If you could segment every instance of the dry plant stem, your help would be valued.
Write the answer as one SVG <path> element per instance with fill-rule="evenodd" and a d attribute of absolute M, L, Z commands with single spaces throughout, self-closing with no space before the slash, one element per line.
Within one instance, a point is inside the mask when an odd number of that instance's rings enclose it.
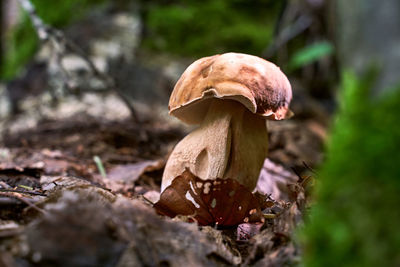
<path fill-rule="evenodd" d="M 139 120 L 135 109 L 126 97 L 122 93 L 115 83 L 115 81 L 108 75 L 99 71 L 93 62 L 80 47 L 66 37 L 62 31 L 55 29 L 44 23 L 42 19 L 37 14 L 34 6 L 30 0 L 18 0 L 23 9 L 26 11 L 34 27 L 39 38 L 43 43 L 47 41 L 51 43 L 54 53 L 54 57 L 64 77 L 62 77 L 65 88 L 71 89 L 68 82 L 70 79 L 70 75 L 61 63 L 62 59 L 65 55 L 66 49 L 68 49 L 84 60 L 95 77 L 102 81 L 105 87 L 114 90 L 128 108 L 135 122 L 139 122 Z"/>
<path fill-rule="evenodd" d="M 37 192 L 21 190 L 11 189 L 6 189 L 0 188 L 0 192 L 8 192 L 19 193 L 33 195 L 43 196 L 47 196 L 46 194 Z"/>
<path fill-rule="evenodd" d="M 171 184 L 172 180 L 183 172 L 185 168 L 189 168 L 191 172 L 202 179 L 231 178 L 238 181 L 252 191 L 256 185 L 261 167 L 267 154 L 268 144 L 268 138 L 266 124 L 265 120 L 261 117 L 253 114 L 238 102 L 230 100 L 213 99 L 209 108 L 207 115 L 201 125 L 177 144 L 169 158 L 163 176 L 161 190 L 162 191 Z"/>

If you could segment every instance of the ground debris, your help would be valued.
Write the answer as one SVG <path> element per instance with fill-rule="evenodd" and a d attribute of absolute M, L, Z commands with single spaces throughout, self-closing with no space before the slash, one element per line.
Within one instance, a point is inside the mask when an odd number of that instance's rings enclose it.
<path fill-rule="evenodd" d="M 257 235 L 253 236 L 248 247 L 248 256 L 243 264 L 246 266 L 292 266 L 300 263 L 300 250 L 292 238 L 295 228 L 301 223 L 302 217 L 303 202 L 299 198 L 299 202 L 291 203 L 277 203 L 277 205 L 281 206 L 282 210 L 274 219 L 268 220 L 264 226 L 265 228 Z"/>
<path fill-rule="evenodd" d="M 158 266 L 164 264 L 171 266 L 177 266 L 190 263 L 194 266 L 229 266 L 240 262 L 240 256 L 236 251 L 236 255 L 221 241 L 225 239 L 218 230 L 210 229 L 200 231 L 196 225 L 168 220 L 156 215 L 153 209 L 139 200 L 133 200 L 120 195 L 113 198 L 105 197 L 101 190 L 95 186 L 80 185 L 63 189 L 57 193 L 53 192 L 48 201 L 42 204 L 45 213 L 39 216 L 27 225 L 23 231 L 18 233 L 20 240 L 28 249 L 13 252 L 13 258 L 20 262 L 24 261 L 27 266 Z"/>
<path fill-rule="evenodd" d="M 123 199 L 118 199 L 115 204 L 119 209 L 122 218 L 125 223 L 127 234 L 131 239 L 129 247 L 122 258 L 119 266 L 163 266 L 164 263 L 167 266 L 230 266 L 239 262 L 237 256 L 235 257 L 229 249 L 221 242 L 215 242 L 215 236 L 199 231 L 197 225 L 165 219 L 157 216 L 153 210 L 147 206 L 136 200 L 127 201 Z"/>
<path fill-rule="evenodd" d="M 113 218 L 111 202 L 92 187 L 78 187 L 64 190 L 51 198 L 43 207 L 46 212 L 46 214 L 37 218 L 28 225 L 24 233 L 29 247 L 29 254 L 23 258 L 35 265 L 46 266 L 94 266 L 102 264 L 102 266 L 113 266 L 117 262 L 119 257 L 126 245 L 127 241 L 117 235 Z"/>
<path fill-rule="evenodd" d="M 312 167 L 321 155 L 313 156 L 320 147 L 308 144 L 317 140 L 309 128 L 300 130 L 299 122 L 271 126 L 270 151 L 271 159 L 265 160 L 257 190 L 268 197 L 261 208 L 265 223 L 253 224 L 244 223 L 227 227 L 202 227 L 190 222 L 189 216 L 177 216 L 174 220 L 156 214 L 151 205 L 159 200 L 161 178 L 166 159 L 174 144 L 184 135 L 184 131 L 170 124 L 154 120 L 144 121 L 139 125 L 127 120 L 117 120 L 111 121 L 82 114 L 78 114 L 61 120 L 47 119 L 38 122 L 37 127 L 16 132 L 3 131 L 0 153 L 0 188 L 30 201 L 31 206 L 19 200 L 0 196 L 1 217 L 10 227 L 0 231 L 0 263 L 6 262 L 8 266 L 174 266 L 184 265 L 201 266 L 230 266 L 234 265 L 277 266 L 297 264 L 299 250 L 292 239 L 294 227 L 303 221 L 304 195 L 303 181 L 288 168 L 302 166 L 304 161 Z M 93 160 L 93 156 L 98 156 L 105 170 L 105 176 L 101 175 L 98 167 Z"/>
<path fill-rule="evenodd" d="M 294 175 L 278 164 L 267 161 L 266 168 L 285 181 L 287 199 L 274 200 L 271 196 L 266 200 L 264 210 L 266 221 L 256 226 L 248 224 L 225 228 L 200 227 L 196 224 L 183 222 L 182 218 L 170 219 L 156 215 L 151 203 L 159 197 L 159 186 L 151 176 L 145 178 L 154 183 L 146 186 L 135 183 L 147 175 L 142 172 L 159 172 L 163 165 L 163 160 L 148 160 L 143 162 L 117 165 L 109 170 L 107 179 L 125 182 L 134 189 L 133 194 L 123 190 L 117 195 L 110 190 L 103 178 L 97 182 L 66 175 L 51 175 L 41 174 L 40 179 L 35 178 L 37 183 L 35 190 L 40 193 L 40 200 L 34 202 L 35 206 L 44 212 L 40 212 L 24 204 L 19 212 L 21 222 L 14 221 L 18 227 L 5 233 L 13 242 L 13 250 L 1 248 L 2 241 L 0 239 L 0 251 L 4 251 L 8 256 L 2 260 L 12 260 L 19 263 L 23 262 L 23 266 L 96 266 L 100 264 L 104 266 L 154 266 L 163 265 L 176 266 L 189 263 L 195 266 L 230 266 L 234 265 L 277 266 L 296 263 L 299 252 L 291 238 L 293 230 L 301 220 L 304 194 L 303 188 L 297 183 Z M 55 150 L 40 150 L 43 156 L 55 159 L 73 159 Z M 134 173 L 128 173 L 133 167 Z"/>

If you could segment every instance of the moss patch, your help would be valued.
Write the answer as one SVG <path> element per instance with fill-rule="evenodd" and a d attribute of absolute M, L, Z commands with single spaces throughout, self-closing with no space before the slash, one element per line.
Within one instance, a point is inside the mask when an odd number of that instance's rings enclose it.
<path fill-rule="evenodd" d="M 373 84 L 373 79 L 365 79 L 359 80 L 353 75 L 345 73 L 344 78 L 341 102 L 342 106 L 337 116 L 327 152 L 327 160 L 320 170 L 320 185 L 317 189 L 317 203 L 312 210 L 310 220 L 301 235 L 305 245 L 305 266 L 400 266 L 400 233 L 399 229 L 400 221 L 400 126 L 399 122 L 400 114 L 400 90 L 396 90 L 391 94 L 376 100 L 370 97 L 370 89 Z"/>

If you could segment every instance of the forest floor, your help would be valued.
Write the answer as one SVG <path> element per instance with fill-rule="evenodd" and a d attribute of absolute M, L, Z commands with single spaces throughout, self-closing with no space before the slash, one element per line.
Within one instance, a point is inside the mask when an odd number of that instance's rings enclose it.
<path fill-rule="evenodd" d="M 0 261 L 6 266 L 50 266 L 56 264 L 60 266 L 174 266 L 191 262 L 195 266 L 225 266 L 232 265 L 279 266 L 296 263 L 300 260 L 300 252 L 293 237 L 295 226 L 301 223 L 306 204 L 305 186 L 309 182 L 306 178 L 311 168 L 321 160 L 323 136 L 317 122 L 297 120 L 269 123 L 270 150 L 259 179 L 259 188 L 264 188 L 272 204 L 264 212 L 270 215 L 263 224 L 243 224 L 236 227 L 220 228 L 186 223 L 184 217 L 172 219 L 157 215 L 151 205 L 159 199 L 162 172 L 169 154 L 174 146 L 185 134 L 185 129 L 157 116 L 137 123 L 128 118 L 109 120 L 82 112 L 67 118 L 57 119 L 41 118 L 33 128 L 21 129 L 12 125 L 16 120 L 3 130 L 0 154 Z M 102 165 L 105 169 L 105 176 L 99 171 Z M 96 164 L 95 156 L 101 161 L 100 165 Z M 19 116 L 30 116 L 26 113 Z"/>

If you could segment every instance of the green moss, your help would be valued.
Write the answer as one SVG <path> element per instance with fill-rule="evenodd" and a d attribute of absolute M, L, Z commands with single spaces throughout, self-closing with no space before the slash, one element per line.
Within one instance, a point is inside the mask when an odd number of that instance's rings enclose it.
<path fill-rule="evenodd" d="M 344 77 L 341 102 L 341 108 L 337 116 L 327 152 L 327 159 L 320 171 L 321 180 L 316 192 L 317 198 L 317 203 L 312 209 L 310 219 L 301 235 L 305 245 L 305 266 L 400 266 L 400 233 L 399 229 L 400 221 L 400 126 L 399 122 L 400 114 L 400 89 L 395 90 L 392 94 L 378 99 L 369 97 L 370 90 L 373 85 L 373 79 L 356 80 L 355 76 L 347 73 Z"/>
<path fill-rule="evenodd" d="M 261 54 L 271 41 L 273 28 L 276 20 L 280 4 L 275 1 L 250 1 L 251 3 L 244 1 L 212 0 L 196 1 L 171 1 L 170 5 L 157 4 L 153 3 L 147 6 L 147 13 L 145 22 L 148 27 L 148 34 L 143 42 L 144 46 L 153 50 L 159 51 L 163 51 L 186 56 L 194 56 L 198 57 L 230 51 L 239 52 L 244 52 L 252 54 Z"/>

